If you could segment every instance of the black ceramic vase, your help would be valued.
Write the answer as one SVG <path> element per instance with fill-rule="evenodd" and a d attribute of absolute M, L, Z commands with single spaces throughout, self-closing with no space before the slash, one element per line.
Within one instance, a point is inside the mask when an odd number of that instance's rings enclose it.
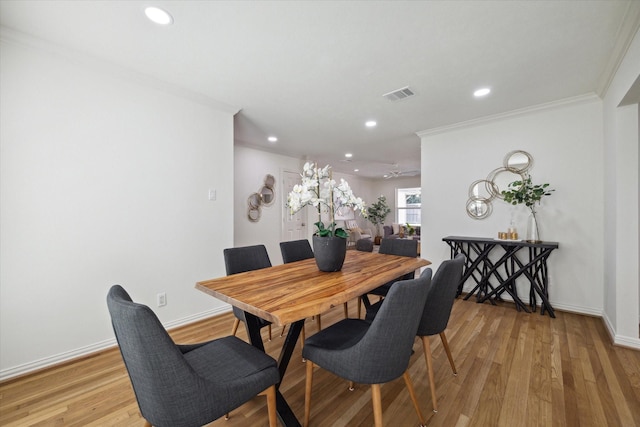
<path fill-rule="evenodd" d="M 347 246 L 347 239 L 339 237 L 325 237 L 313 236 L 313 246 L 316 263 L 320 271 L 331 272 L 340 271 L 343 265 L 346 256 Z"/>

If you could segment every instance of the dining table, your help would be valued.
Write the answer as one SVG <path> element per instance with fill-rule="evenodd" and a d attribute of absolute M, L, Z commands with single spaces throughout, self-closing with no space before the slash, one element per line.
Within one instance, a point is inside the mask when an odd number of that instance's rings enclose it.
<path fill-rule="evenodd" d="M 292 354 L 306 318 L 321 314 L 348 301 L 366 294 L 379 286 L 431 264 L 427 259 L 349 250 L 341 270 L 336 272 L 323 272 L 318 270 L 314 258 L 304 260 L 197 282 L 196 289 L 243 310 L 247 316 L 245 324 L 249 339 L 252 345 L 264 351 L 264 346 L 260 332 L 259 317 L 280 326 L 290 325 L 277 361 L 280 374 L 280 382 L 277 386 L 277 412 L 281 423 L 286 426 L 300 426 L 300 423 L 281 393 L 279 387 L 283 380 Z"/>

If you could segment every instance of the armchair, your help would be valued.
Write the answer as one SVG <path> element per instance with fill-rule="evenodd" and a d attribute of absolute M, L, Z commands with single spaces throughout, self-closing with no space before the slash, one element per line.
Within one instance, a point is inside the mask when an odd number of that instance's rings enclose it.
<path fill-rule="evenodd" d="M 372 239 L 373 235 L 370 229 L 364 229 L 360 228 L 355 220 L 345 220 L 345 229 L 349 232 L 349 236 L 348 243 L 351 244 L 355 244 L 358 240 L 363 239 Z"/>

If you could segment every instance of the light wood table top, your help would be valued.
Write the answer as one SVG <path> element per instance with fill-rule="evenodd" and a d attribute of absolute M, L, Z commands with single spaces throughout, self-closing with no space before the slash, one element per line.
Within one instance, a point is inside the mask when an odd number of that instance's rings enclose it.
<path fill-rule="evenodd" d="M 351 250 L 347 254 L 342 270 L 338 272 L 323 272 L 319 271 L 313 258 L 292 263 L 274 266 L 269 268 L 241 273 L 210 280 L 198 282 L 196 288 L 232 305 L 278 325 L 284 325 L 325 312 L 333 307 L 340 305 L 396 278 L 432 263 L 424 259 L 364 252 Z"/>

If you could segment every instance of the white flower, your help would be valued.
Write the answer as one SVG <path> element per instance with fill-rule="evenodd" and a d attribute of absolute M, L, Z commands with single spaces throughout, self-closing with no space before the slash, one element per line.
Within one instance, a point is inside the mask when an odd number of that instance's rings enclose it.
<path fill-rule="evenodd" d="M 358 211 L 361 215 L 366 216 L 366 207 L 364 201 L 360 198 L 355 196 L 348 183 L 343 179 L 340 180 L 340 184 L 336 185 L 336 181 L 331 178 L 330 166 L 319 169 L 315 163 L 305 162 L 301 176 L 301 183 L 294 186 L 287 199 L 287 204 L 292 215 L 306 206 L 310 205 L 317 209 L 319 214 L 323 211 L 328 212 L 330 219 L 330 228 L 332 234 L 335 226 L 335 212 L 342 207 L 347 207 Z"/>

